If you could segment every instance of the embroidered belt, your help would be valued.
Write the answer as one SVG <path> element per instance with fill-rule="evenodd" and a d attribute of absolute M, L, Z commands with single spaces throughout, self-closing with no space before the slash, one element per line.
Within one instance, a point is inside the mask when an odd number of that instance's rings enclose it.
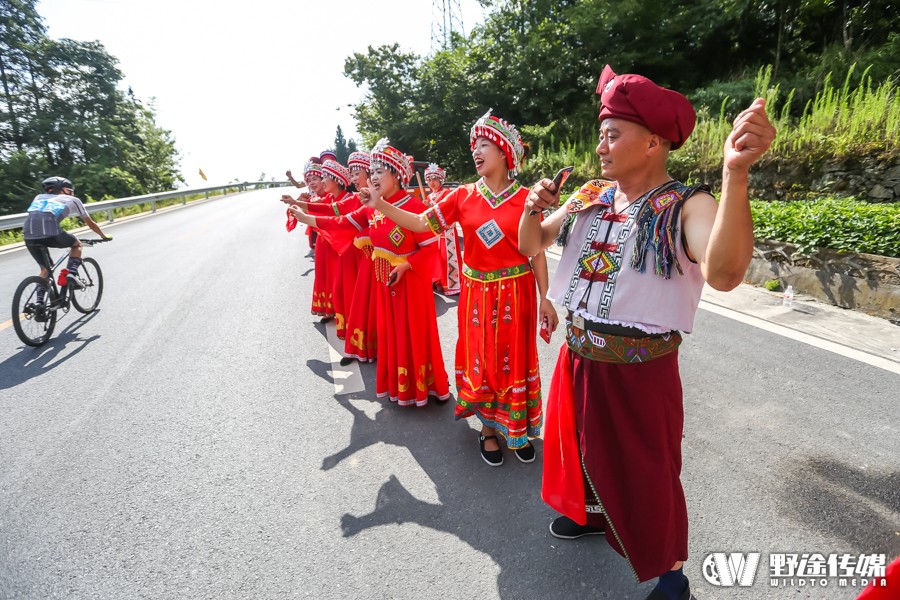
<path fill-rule="evenodd" d="M 566 322 L 575 324 L 578 328 L 596 333 L 623 337 L 642 338 L 651 337 L 658 334 L 650 334 L 636 327 L 626 326 L 592 321 L 579 316 L 573 315 L 572 311 L 568 311 Z"/>
<path fill-rule="evenodd" d="M 621 336 L 579 328 L 567 320 L 566 327 L 566 344 L 571 351 L 587 359 L 602 362 L 621 364 L 648 362 L 676 351 L 682 340 L 681 334 L 676 331 L 663 334 L 646 335 L 645 337 L 635 337 Z"/>
<path fill-rule="evenodd" d="M 489 282 L 518 277 L 531 271 L 531 265 L 527 262 L 523 264 L 496 270 L 487 272 L 479 271 L 466 266 L 463 269 L 463 275 L 470 279 Z"/>

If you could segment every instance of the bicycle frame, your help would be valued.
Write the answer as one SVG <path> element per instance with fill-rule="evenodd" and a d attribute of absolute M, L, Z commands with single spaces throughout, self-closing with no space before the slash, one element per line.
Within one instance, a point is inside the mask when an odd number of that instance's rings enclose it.
<path fill-rule="evenodd" d="M 68 285 L 58 286 L 56 280 L 56 269 L 71 256 L 71 248 L 63 254 L 53 263 L 49 247 L 43 246 L 41 249 L 46 263 L 40 266 L 47 268 L 49 272 L 48 279 L 48 290 L 55 299 L 52 304 L 47 307 L 54 311 L 62 309 L 64 312 L 68 312 L 69 304 L 71 300 Z M 79 239 L 83 246 L 93 246 L 108 240 L 106 239 Z"/>
<path fill-rule="evenodd" d="M 56 269 L 71 256 L 71 248 L 68 252 L 61 254 L 57 260 L 53 263 L 48 247 L 42 247 L 42 252 L 45 257 L 49 272 L 48 278 L 48 290 L 55 299 L 52 305 L 48 307 L 52 310 L 57 310 L 63 308 L 68 308 L 67 304 L 69 300 L 68 293 L 68 286 L 58 286 L 55 278 Z"/>

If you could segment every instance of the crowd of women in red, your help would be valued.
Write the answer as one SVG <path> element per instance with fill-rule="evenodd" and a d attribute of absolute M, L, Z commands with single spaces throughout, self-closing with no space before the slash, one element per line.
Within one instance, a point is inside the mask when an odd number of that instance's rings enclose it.
<path fill-rule="evenodd" d="M 515 180 L 527 150 L 515 126 L 489 112 L 475 122 L 469 137 L 477 182 L 445 189 L 446 172 L 433 162 L 424 171 L 428 192 L 420 187 L 418 195 L 407 190 L 414 176 L 413 159 L 382 138 L 369 153 L 354 152 L 344 167 L 329 153 L 310 159 L 304 168 L 303 181 L 294 184 L 309 188 L 298 197 L 282 196 L 288 207 L 289 224 L 306 223 L 315 254 L 315 275 L 311 312 L 325 321 L 334 319 L 338 337 L 345 342 L 343 365 L 355 360 L 376 362 L 376 395 L 403 406 L 425 406 L 430 398 L 442 403 L 450 398 L 449 382 L 440 345 L 433 291 L 458 299 L 458 336 L 454 366 L 456 378 L 456 419 L 477 418 L 480 423 L 479 447 L 483 461 L 492 466 L 503 465 L 500 437 L 522 462 L 534 462 L 536 453 L 528 439 L 539 437 L 542 425 L 541 385 L 537 348 L 538 322 L 544 322 L 551 331 L 557 324 L 556 311 L 546 297 L 548 282 L 547 264 L 543 252 L 529 258 L 518 250 L 518 224 L 529 191 Z"/>

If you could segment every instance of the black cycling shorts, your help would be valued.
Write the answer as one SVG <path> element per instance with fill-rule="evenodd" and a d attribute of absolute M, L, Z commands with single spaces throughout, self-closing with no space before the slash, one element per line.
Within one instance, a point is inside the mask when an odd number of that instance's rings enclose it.
<path fill-rule="evenodd" d="M 70 248 L 76 245 L 79 241 L 74 236 L 64 231 L 54 236 L 24 240 L 25 244 L 33 258 L 41 267 L 49 269 L 53 264 L 46 264 L 49 259 L 45 250 L 46 247 L 59 248 Z"/>

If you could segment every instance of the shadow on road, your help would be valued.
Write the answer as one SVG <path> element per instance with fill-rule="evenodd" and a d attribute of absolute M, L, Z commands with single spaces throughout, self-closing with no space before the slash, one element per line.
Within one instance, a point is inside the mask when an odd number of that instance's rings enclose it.
<path fill-rule="evenodd" d="M 900 472 L 875 472 L 847 465 L 830 458 L 808 458 L 795 463 L 788 476 L 783 491 L 785 510 L 791 518 L 828 536 L 836 536 L 848 543 L 852 551 L 862 553 L 886 553 L 891 557 L 900 555 Z"/>
<path fill-rule="evenodd" d="M 458 300 L 459 296 L 446 296 L 439 294 L 435 294 L 435 301 L 437 318 L 440 318 L 450 310 L 458 305 Z"/>
<path fill-rule="evenodd" d="M 21 352 L 8 358 L 0 364 L 0 389 L 10 389 L 33 378 L 53 369 L 84 350 L 89 343 L 99 339 L 100 335 L 94 335 L 88 338 L 79 338 L 78 332 L 81 327 L 93 319 L 100 311 L 98 310 L 71 321 L 62 331 L 57 330 L 46 344 L 37 348 L 21 345 Z M 78 342 L 78 346 L 69 349 L 69 345 Z"/>
<path fill-rule="evenodd" d="M 329 471 L 358 452 L 380 442 L 406 448 L 435 485 L 439 500 L 437 504 L 418 500 L 393 474 L 379 488 L 372 512 L 362 515 L 345 514 L 340 521 L 343 535 L 350 538 L 370 528 L 386 525 L 410 523 L 453 535 L 491 558 L 500 568 L 497 585 L 500 597 L 509 599 L 578 597 L 618 598 L 644 598 L 648 586 L 636 586 L 627 566 L 600 537 L 565 542 L 550 536 L 546 528 L 555 515 L 540 499 L 542 440 L 534 440 L 539 460 L 531 464 L 521 464 L 511 452 L 504 450 L 505 464 L 499 469 L 485 465 L 479 454 L 477 433 L 463 423 L 453 423 L 454 400 L 441 404 L 432 401 L 424 408 L 401 407 L 373 398 L 375 366 L 367 365 L 363 372 L 367 385 L 366 393 L 334 397 L 353 417 L 349 444 L 343 449 L 323 459 L 322 470 Z M 381 409 L 371 418 L 351 400 L 381 403 Z"/>

